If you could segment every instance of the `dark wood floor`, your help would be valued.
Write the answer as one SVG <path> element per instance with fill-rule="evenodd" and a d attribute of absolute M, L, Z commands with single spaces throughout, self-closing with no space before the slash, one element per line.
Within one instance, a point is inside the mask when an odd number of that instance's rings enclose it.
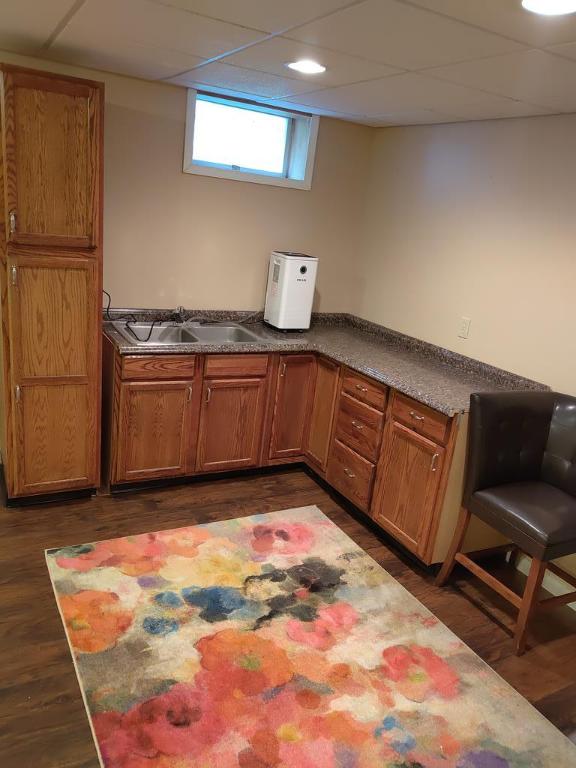
<path fill-rule="evenodd" d="M 513 655 L 510 634 L 512 615 L 508 606 L 472 578 L 458 572 L 451 586 L 441 591 L 433 586 L 431 573 L 394 549 L 384 537 L 379 538 L 305 472 L 296 468 L 265 475 L 221 480 L 37 507 L 0 510 L 0 763 L 3 768 L 97 768 L 98 764 L 84 708 L 45 565 L 43 550 L 49 548 L 315 503 L 350 536 L 567 735 L 576 733 L 576 612 L 564 607 L 536 622 L 530 636 L 528 653 L 519 659 Z"/>

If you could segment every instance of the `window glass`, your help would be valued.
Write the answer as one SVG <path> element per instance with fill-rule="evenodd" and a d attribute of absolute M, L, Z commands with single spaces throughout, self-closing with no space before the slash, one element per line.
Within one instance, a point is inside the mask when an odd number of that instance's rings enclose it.
<path fill-rule="evenodd" d="M 193 162 L 250 170 L 277 175 L 286 175 L 286 146 L 289 134 L 290 118 L 238 106 L 211 101 L 198 96 L 196 103 L 193 144 Z"/>

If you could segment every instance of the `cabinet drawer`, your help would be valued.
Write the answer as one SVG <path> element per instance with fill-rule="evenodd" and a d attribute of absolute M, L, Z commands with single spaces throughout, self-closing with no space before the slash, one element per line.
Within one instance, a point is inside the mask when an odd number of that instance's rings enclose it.
<path fill-rule="evenodd" d="M 392 414 L 393 418 L 405 424 L 418 433 L 438 442 L 445 443 L 448 437 L 450 418 L 431 408 L 396 392 L 392 406 Z"/>
<path fill-rule="evenodd" d="M 374 465 L 336 439 L 333 444 L 327 468 L 327 481 L 361 509 L 366 510 L 369 505 L 375 470 Z"/>
<path fill-rule="evenodd" d="M 268 355 L 236 354 L 238 355 L 209 355 L 206 357 L 205 370 L 205 377 L 213 377 L 217 378 L 225 376 L 265 376 L 268 368 Z"/>
<path fill-rule="evenodd" d="M 366 458 L 374 462 L 377 460 L 381 441 L 384 419 L 383 413 L 342 392 L 340 399 L 336 430 L 336 436 L 339 441 L 352 448 Z"/>
<path fill-rule="evenodd" d="M 381 411 L 385 410 L 387 395 L 387 387 L 379 384 L 351 371 L 347 371 L 343 376 L 342 385 L 342 391 L 371 406 Z"/>
<path fill-rule="evenodd" d="M 190 379 L 194 377 L 196 365 L 196 357 L 192 355 L 149 355 L 145 356 L 121 356 L 121 377 L 125 380 L 135 380 L 174 379 L 179 378 Z"/>

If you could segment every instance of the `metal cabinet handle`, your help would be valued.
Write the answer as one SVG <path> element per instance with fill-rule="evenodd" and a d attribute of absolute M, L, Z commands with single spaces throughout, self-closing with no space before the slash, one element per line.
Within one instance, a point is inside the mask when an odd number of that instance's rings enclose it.
<path fill-rule="evenodd" d="M 420 415 L 419 415 L 413 411 L 410 411 L 409 414 L 415 420 L 423 422 L 425 419 L 425 417 Z"/>
<path fill-rule="evenodd" d="M 354 420 L 352 420 L 351 423 L 352 426 L 357 429 L 361 431 L 364 427 L 364 425 Z"/>
<path fill-rule="evenodd" d="M 9 212 L 9 226 L 10 234 L 14 234 L 16 232 L 17 224 L 17 219 L 16 212 L 17 211 L 13 210 Z"/>
<path fill-rule="evenodd" d="M 280 377 L 284 377 L 286 373 L 286 362 L 282 362 L 281 366 Z"/>
<path fill-rule="evenodd" d="M 189 403 L 191 402 L 192 398 L 192 386 L 188 386 L 187 389 L 187 393 L 186 402 Z"/>
<path fill-rule="evenodd" d="M 368 388 L 364 386 L 358 384 L 356 385 L 355 385 L 357 390 L 362 391 L 360 392 L 366 393 L 368 392 Z"/>
<path fill-rule="evenodd" d="M 430 468 L 432 472 L 436 472 L 437 470 L 437 462 L 439 458 L 439 453 L 435 453 L 432 457 Z"/>
<path fill-rule="evenodd" d="M 208 387 L 206 391 L 205 403 L 207 404 L 210 402 L 211 398 L 212 391 L 210 387 Z"/>
<path fill-rule="evenodd" d="M 12 286 L 17 286 L 17 274 L 18 276 L 17 268 L 16 266 L 12 266 L 10 271 L 11 273 L 11 282 Z"/>
<path fill-rule="evenodd" d="M 355 474 L 351 472 L 352 471 L 345 467 L 343 470 L 346 475 L 350 478 L 355 478 L 356 476 Z"/>
<path fill-rule="evenodd" d="M 21 387 L 18 385 L 16 385 L 15 388 L 15 400 L 18 404 L 21 400 Z"/>

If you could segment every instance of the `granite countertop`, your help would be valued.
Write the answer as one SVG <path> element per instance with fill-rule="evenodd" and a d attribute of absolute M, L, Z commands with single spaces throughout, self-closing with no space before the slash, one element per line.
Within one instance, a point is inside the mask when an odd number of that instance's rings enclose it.
<path fill-rule="evenodd" d="M 122 355 L 208 353 L 317 352 L 387 385 L 449 416 L 468 411 L 470 395 L 475 392 L 527 389 L 545 390 L 550 388 L 539 383 L 407 336 L 350 315 L 349 314 L 315 315 L 310 330 L 300 333 L 285 333 L 274 331 L 258 320 L 245 326 L 262 335 L 262 339 L 255 343 L 205 343 L 142 345 L 131 344 L 108 322 L 104 322 L 104 330 Z M 142 319 L 149 319 L 162 311 L 147 310 L 134 311 Z M 221 321 L 224 313 L 204 312 L 202 316 Z M 241 320 L 246 313 L 227 313 L 227 319 Z"/>

